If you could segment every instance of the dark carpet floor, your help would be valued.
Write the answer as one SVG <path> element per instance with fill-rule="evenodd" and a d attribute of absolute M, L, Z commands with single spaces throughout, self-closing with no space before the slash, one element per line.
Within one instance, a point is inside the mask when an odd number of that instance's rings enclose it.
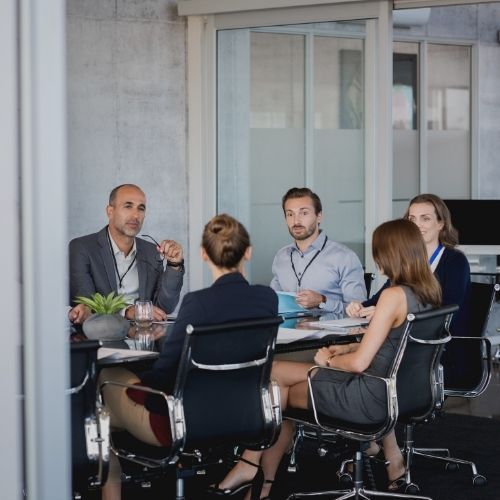
<path fill-rule="evenodd" d="M 470 459 L 475 462 L 479 472 L 487 477 L 487 485 L 482 487 L 473 487 L 471 468 L 462 466 L 457 471 L 447 471 L 442 463 L 431 461 L 416 457 L 413 467 L 413 479 L 420 487 L 421 494 L 430 497 L 434 500 L 500 500 L 500 457 L 497 452 L 500 448 L 500 424 L 498 420 L 452 414 L 448 414 L 430 423 L 418 427 L 415 434 L 416 446 L 429 447 L 437 446 L 450 448 L 453 456 Z M 322 459 L 318 456 L 315 443 L 309 441 L 303 446 L 298 460 L 299 470 L 295 473 L 287 473 L 285 460 L 281 465 L 271 495 L 272 500 L 282 500 L 293 492 L 338 488 L 335 472 L 339 464 L 338 453 L 332 453 Z M 141 488 L 137 486 L 126 486 L 123 490 L 123 500 L 175 500 L 175 487 L 173 477 L 152 484 L 151 488 Z M 221 497 L 210 497 L 205 492 L 205 487 L 225 472 L 218 466 L 209 475 L 186 480 L 186 499 L 191 500 L 207 500 Z M 385 483 L 382 465 L 375 470 L 378 487 L 380 490 Z M 100 498 L 92 495 L 88 498 Z M 237 500 L 243 497 L 233 496 Z"/>

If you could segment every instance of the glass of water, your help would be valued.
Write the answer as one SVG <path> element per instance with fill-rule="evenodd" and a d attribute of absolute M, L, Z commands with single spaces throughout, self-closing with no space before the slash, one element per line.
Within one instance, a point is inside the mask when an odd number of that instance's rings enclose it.
<path fill-rule="evenodd" d="M 138 329 L 136 333 L 135 340 L 135 345 L 136 349 L 140 350 L 151 351 L 155 351 L 155 346 L 153 333 L 152 333 L 151 329 Z"/>
<path fill-rule="evenodd" d="M 135 323 L 137 329 L 151 329 L 153 320 L 153 306 L 152 301 L 148 300 L 137 299 L 134 304 L 135 308 Z"/>

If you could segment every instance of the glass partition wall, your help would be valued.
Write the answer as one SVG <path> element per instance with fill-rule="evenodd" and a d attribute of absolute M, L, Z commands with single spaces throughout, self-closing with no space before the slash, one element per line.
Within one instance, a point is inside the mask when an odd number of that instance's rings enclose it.
<path fill-rule="evenodd" d="M 410 199 L 421 192 L 431 192 L 448 199 L 467 199 L 472 197 L 471 124 L 471 79 L 472 49 L 470 45 L 418 42 L 394 42 L 393 60 L 393 216 L 398 217 L 403 215 Z"/>
<path fill-rule="evenodd" d="M 365 25 L 363 21 L 355 21 L 254 29 L 219 30 L 217 41 L 217 213 L 227 212 L 239 218 L 249 229 L 254 249 L 250 278 L 253 283 L 270 283 L 273 257 L 277 250 L 290 242 L 281 207 L 281 197 L 292 186 L 307 186 L 318 193 L 323 203 L 323 228 L 331 238 L 350 246 L 364 262 L 365 219 L 364 110 L 364 78 L 363 69 Z"/>

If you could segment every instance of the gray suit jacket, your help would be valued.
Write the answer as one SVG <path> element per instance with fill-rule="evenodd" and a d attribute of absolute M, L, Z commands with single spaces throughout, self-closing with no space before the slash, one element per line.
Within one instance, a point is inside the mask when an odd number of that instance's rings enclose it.
<path fill-rule="evenodd" d="M 72 304 L 76 296 L 89 296 L 96 292 L 103 294 L 108 294 L 112 291 L 117 291 L 117 283 L 114 263 L 106 233 L 107 226 L 99 232 L 74 239 L 69 243 L 70 273 L 70 300 Z M 136 237 L 137 259 L 137 265 L 139 280 L 139 297 L 151 301 L 166 312 L 171 313 L 177 305 L 183 282 L 184 271 L 181 272 L 167 266 L 164 271 L 162 262 L 154 244 Z"/>

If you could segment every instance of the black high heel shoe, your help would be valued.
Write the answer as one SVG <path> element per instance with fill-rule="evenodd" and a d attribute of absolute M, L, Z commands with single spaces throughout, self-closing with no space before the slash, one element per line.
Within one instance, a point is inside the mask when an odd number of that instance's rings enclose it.
<path fill-rule="evenodd" d="M 393 493 L 405 493 L 408 485 L 407 486 L 406 479 L 406 472 L 399 477 L 394 480 L 389 482 L 388 486 L 387 491 Z"/>
<path fill-rule="evenodd" d="M 251 487 L 251 500 L 259 500 L 264 480 L 263 472 L 260 464 L 256 464 L 244 458 L 240 457 L 238 460 L 257 468 L 257 472 L 252 480 L 241 483 L 232 488 L 219 488 L 219 484 L 212 486 L 207 489 L 207 492 L 213 495 L 225 497 L 230 497 L 238 494 Z"/>
<path fill-rule="evenodd" d="M 272 490 L 272 485 L 274 482 L 274 480 L 271 480 L 267 479 L 263 481 L 263 484 L 271 484 L 271 488 Z M 259 500 L 271 500 L 271 498 L 269 494 L 268 496 L 263 497 Z"/>

